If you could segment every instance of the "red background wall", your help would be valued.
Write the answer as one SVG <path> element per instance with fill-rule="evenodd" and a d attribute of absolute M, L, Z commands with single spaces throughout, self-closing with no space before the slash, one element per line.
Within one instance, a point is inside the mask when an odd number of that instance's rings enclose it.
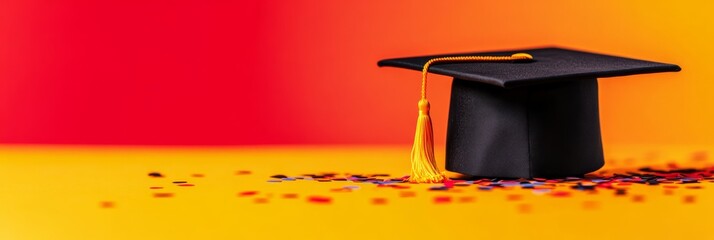
<path fill-rule="evenodd" d="M 601 80 L 601 111 L 604 142 L 609 143 L 711 143 L 714 132 L 711 95 L 713 70 L 709 65 L 714 35 L 710 26 L 714 19 L 707 11 L 707 3 L 658 4 L 647 1 L 599 1 L 595 2 L 547 1 L 508 3 L 501 1 L 456 1 L 448 4 L 435 1 L 245 1 L 12 1 L 0 2 L 0 143 L 158 144 L 175 144 L 410 143 L 417 112 L 419 72 L 376 68 L 376 61 L 383 58 L 424 54 L 556 45 L 680 64 L 685 72 Z M 437 139 L 443 142 L 448 106 L 449 78 L 434 76 L 429 88 Z"/>

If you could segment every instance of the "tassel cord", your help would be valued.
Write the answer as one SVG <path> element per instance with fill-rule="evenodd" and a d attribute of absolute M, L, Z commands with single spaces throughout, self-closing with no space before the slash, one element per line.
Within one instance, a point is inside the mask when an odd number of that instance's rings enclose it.
<path fill-rule="evenodd" d="M 532 60 L 532 56 L 524 53 L 519 53 L 509 56 L 463 56 L 443 57 L 431 59 L 425 63 L 422 71 L 421 94 L 421 98 L 418 105 L 419 109 L 419 113 L 411 156 L 411 173 L 409 181 L 413 183 L 438 183 L 446 180 L 445 174 L 438 169 L 434 155 L 433 130 L 431 119 L 429 113 L 430 105 L 426 97 L 427 79 L 428 70 L 430 66 L 436 63 L 451 62 L 468 62 L 475 61 L 496 62 Z"/>

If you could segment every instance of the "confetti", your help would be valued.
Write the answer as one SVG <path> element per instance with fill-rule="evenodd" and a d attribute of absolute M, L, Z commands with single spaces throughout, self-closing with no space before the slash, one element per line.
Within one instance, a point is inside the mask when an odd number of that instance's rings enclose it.
<path fill-rule="evenodd" d="M 163 187 L 155 186 L 153 186 L 148 188 L 152 189 L 163 189 Z"/>
<path fill-rule="evenodd" d="M 627 194 L 627 191 L 624 189 L 616 189 L 615 194 L 617 196 L 623 196 Z"/>
<path fill-rule="evenodd" d="M 584 201 L 582 205 L 584 209 L 586 209 L 590 210 L 599 208 L 599 203 L 595 201 Z"/>
<path fill-rule="evenodd" d="M 236 171 L 235 174 L 236 175 L 248 175 L 252 173 L 251 171 L 245 170 L 238 170 L 240 171 Z"/>
<path fill-rule="evenodd" d="M 432 200 L 437 204 L 442 204 L 451 203 L 452 200 L 450 196 L 437 196 Z"/>
<path fill-rule="evenodd" d="M 266 198 L 256 198 L 255 200 L 254 198 L 254 203 L 262 204 L 264 203 L 268 203 L 268 199 Z"/>
<path fill-rule="evenodd" d="M 697 179 L 691 178 L 684 178 L 680 179 L 680 180 L 682 184 L 694 183 L 698 183 L 699 181 Z"/>
<path fill-rule="evenodd" d="M 557 192 L 552 192 L 550 195 L 554 197 L 570 197 L 571 193 L 566 191 L 555 191 Z"/>
<path fill-rule="evenodd" d="M 203 174 L 192 174 L 191 176 L 195 178 L 202 178 L 206 176 Z"/>
<path fill-rule="evenodd" d="M 187 181 L 173 181 L 174 184 L 180 184 L 187 183 Z"/>
<path fill-rule="evenodd" d="M 695 203 L 696 201 L 696 197 L 692 195 L 687 195 L 683 197 L 683 203 L 688 203 L 686 204 Z"/>
<path fill-rule="evenodd" d="M 536 189 L 532 190 L 532 193 L 536 195 L 543 195 L 547 193 L 551 192 L 551 189 Z"/>
<path fill-rule="evenodd" d="M 533 210 L 532 209 L 531 205 L 527 204 L 520 204 L 517 206 L 518 212 L 523 213 L 529 213 Z"/>
<path fill-rule="evenodd" d="M 161 173 L 157 172 L 150 172 L 148 175 L 149 177 L 160 178 L 164 177 Z"/>
<path fill-rule="evenodd" d="M 412 191 L 402 191 L 404 192 L 400 192 L 400 197 L 415 197 L 416 195 L 416 193 Z"/>
<path fill-rule="evenodd" d="M 154 192 L 153 197 L 158 198 L 170 198 L 174 196 L 174 194 L 172 193 L 155 193 Z"/>
<path fill-rule="evenodd" d="M 372 204 L 377 205 L 383 205 L 387 203 L 387 199 L 385 198 L 373 198 L 372 200 Z"/>
<path fill-rule="evenodd" d="M 188 187 L 196 186 L 193 184 L 183 183 L 185 184 L 177 184 L 177 186 Z"/>
<path fill-rule="evenodd" d="M 692 153 L 691 158 L 692 161 L 698 162 L 702 161 L 706 161 L 708 157 L 708 155 L 706 151 L 700 151 Z"/>
<path fill-rule="evenodd" d="M 309 202 L 319 204 L 328 204 L 332 202 L 332 199 L 328 197 L 318 196 L 310 196 L 308 199 Z"/>
<path fill-rule="evenodd" d="M 330 192 L 352 192 L 352 189 L 346 188 L 333 188 L 335 189 L 330 189 Z"/>
<path fill-rule="evenodd" d="M 252 196 L 257 194 L 259 192 L 257 191 L 246 191 L 238 193 L 238 196 L 241 197 Z"/>
<path fill-rule="evenodd" d="M 522 195 L 514 194 L 510 194 L 506 196 L 506 199 L 509 201 L 518 201 L 522 199 Z"/>
<path fill-rule="evenodd" d="M 114 202 L 108 201 L 104 201 L 100 202 L 100 207 L 103 208 L 114 208 L 115 206 Z"/>
<path fill-rule="evenodd" d="M 441 184 L 428 185 L 421 189 L 452 194 L 469 192 L 464 187 L 473 186 L 480 191 L 507 191 L 528 190 L 534 195 L 544 195 L 559 198 L 571 197 L 574 192 L 582 192 L 592 195 L 604 192 L 618 196 L 627 196 L 629 189 L 641 186 L 660 187 L 663 195 L 675 195 L 674 189 L 680 188 L 679 185 L 684 184 L 681 188 L 692 189 L 703 189 L 702 182 L 714 181 L 714 167 L 702 168 L 681 168 L 674 163 L 670 163 L 659 168 L 646 166 L 633 169 L 604 170 L 578 177 L 517 179 L 479 178 L 464 176 L 452 177 Z M 390 178 L 388 174 L 365 174 L 329 173 L 305 174 L 293 177 L 282 174 L 273 175 L 266 181 L 276 183 L 291 181 L 340 182 L 352 182 L 356 184 L 329 188 L 324 191 L 339 193 L 350 193 L 354 190 L 369 188 L 386 189 L 381 191 L 398 191 L 398 196 L 404 198 L 416 197 L 418 191 L 403 191 L 412 188 L 413 184 L 408 182 L 409 175 L 398 178 Z M 441 195 L 433 198 L 433 203 L 472 202 L 475 196 Z M 584 209 L 594 209 L 599 208 L 600 202 L 586 201 L 581 203 Z M 524 197 L 522 193 L 505 195 L 507 201 L 523 201 Z M 644 195 L 632 195 L 629 199 L 633 202 L 644 202 Z M 382 197 L 370 198 L 373 204 L 380 204 Z M 292 197 L 282 196 L 286 198 L 297 198 L 297 194 Z M 308 198 L 309 203 L 321 200 L 311 200 Z"/>
<path fill-rule="evenodd" d="M 292 193 L 285 193 L 287 194 L 283 194 L 282 197 L 286 199 L 294 199 L 298 197 L 298 194 Z"/>

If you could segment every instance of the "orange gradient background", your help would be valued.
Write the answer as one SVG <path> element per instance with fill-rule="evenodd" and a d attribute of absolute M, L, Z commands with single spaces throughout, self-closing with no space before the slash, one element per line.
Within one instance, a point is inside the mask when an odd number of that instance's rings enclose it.
<path fill-rule="evenodd" d="M 714 98 L 711 93 L 714 88 L 713 45 L 714 3 L 702 1 L 680 2 L 636 1 L 248 1 L 62 1 L 3 1 L 0 5 L 0 143 L 163 144 L 406 144 L 412 141 L 419 94 L 419 72 L 377 67 L 375 62 L 384 58 L 440 53 L 506 49 L 552 45 L 677 64 L 683 68 L 683 72 L 600 79 L 602 133 L 605 144 L 714 144 Z M 444 141 L 449 98 L 450 78 L 433 76 L 429 89 L 438 144 Z"/>

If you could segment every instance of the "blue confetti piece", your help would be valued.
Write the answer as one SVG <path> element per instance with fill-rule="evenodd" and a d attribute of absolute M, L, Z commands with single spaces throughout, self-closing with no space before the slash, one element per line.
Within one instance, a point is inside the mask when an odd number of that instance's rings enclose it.
<path fill-rule="evenodd" d="M 272 179 L 266 181 L 269 182 L 274 183 L 281 182 L 282 182 L 282 180 Z"/>
<path fill-rule="evenodd" d="M 683 178 L 679 181 L 681 181 L 681 183 L 697 183 L 698 181 L 697 179 L 693 178 Z"/>
<path fill-rule="evenodd" d="M 521 187 L 525 189 L 535 188 L 534 187 L 534 185 L 532 184 L 521 184 Z"/>
<path fill-rule="evenodd" d="M 287 181 L 295 181 L 295 178 L 288 177 L 286 178 L 282 178 L 282 180 Z"/>
<path fill-rule="evenodd" d="M 359 186 L 351 185 L 349 186 L 345 186 L 342 188 L 347 189 L 357 189 L 361 188 Z"/>
<path fill-rule="evenodd" d="M 551 189 L 534 189 L 533 191 L 532 189 L 532 193 L 536 195 L 541 195 L 551 192 Z"/>
<path fill-rule="evenodd" d="M 493 187 L 491 186 L 479 186 L 478 188 L 479 190 L 483 190 L 487 191 L 493 189 Z"/>

